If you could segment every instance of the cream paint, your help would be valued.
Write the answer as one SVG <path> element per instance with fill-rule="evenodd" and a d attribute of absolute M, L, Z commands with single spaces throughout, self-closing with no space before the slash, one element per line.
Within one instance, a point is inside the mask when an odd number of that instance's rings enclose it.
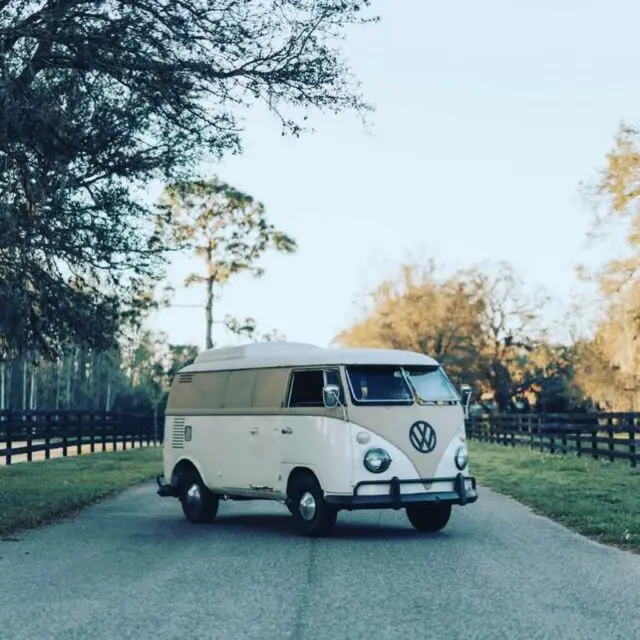
<path fill-rule="evenodd" d="M 391 442 L 359 424 L 351 424 L 350 426 L 354 448 L 354 454 L 351 462 L 352 484 L 345 493 L 352 494 L 356 484 L 362 481 L 375 480 L 382 480 L 389 481 L 395 476 L 403 480 L 418 480 L 420 476 L 415 466 L 407 456 Z M 392 460 L 390 467 L 386 472 L 375 474 L 368 471 L 364 466 L 363 462 L 365 454 L 370 448 L 382 448 L 388 452 Z M 377 486 L 373 485 L 365 486 L 358 489 L 358 495 L 380 495 L 389 493 L 389 485 Z M 423 485 L 418 483 L 402 486 L 401 493 L 419 493 L 425 490 Z M 357 433 L 367 433 L 371 439 L 365 444 L 361 444 L 356 441 Z"/>
<path fill-rule="evenodd" d="M 452 439 L 464 426 L 464 414 L 461 405 L 433 406 L 416 404 L 409 406 L 349 406 L 349 419 L 394 444 L 411 462 L 419 477 L 436 477 L 438 466 Z M 410 442 L 409 433 L 412 424 L 420 419 L 432 425 L 436 432 L 436 447 L 433 452 L 426 454 L 417 451 Z"/>
<path fill-rule="evenodd" d="M 329 417 L 286 414 L 274 415 L 247 415 L 187 416 L 181 430 L 186 426 L 192 426 L 192 440 L 184 442 L 184 449 L 174 449 L 167 445 L 164 452 L 165 477 L 170 477 L 174 464 L 185 458 L 194 462 L 207 486 L 218 492 L 284 499 L 288 476 L 296 466 L 307 467 L 314 471 L 326 493 L 350 495 L 358 482 L 368 480 L 391 480 L 395 475 L 401 479 L 418 479 L 422 477 L 452 477 L 458 473 L 453 460 L 457 447 L 462 443 L 463 423 L 453 430 L 452 407 L 436 407 L 440 415 L 425 411 L 424 407 L 394 407 L 390 412 L 379 407 L 366 409 L 368 414 L 377 411 L 394 424 L 410 421 L 409 426 L 418 419 L 427 419 L 436 429 L 438 439 L 436 450 L 430 454 L 418 454 L 426 459 L 420 466 L 401 449 L 400 433 L 408 440 L 408 428 L 392 430 L 393 440 L 382 436 L 366 426 Z M 381 447 L 388 451 L 393 461 L 388 471 L 373 475 L 363 465 L 364 454 L 371 447 Z M 358 490 L 360 495 L 388 494 L 388 485 L 363 487 Z M 422 484 L 402 486 L 402 493 L 419 493 L 429 488 Z M 167 443 L 172 441 L 173 415 L 166 423 Z M 369 434 L 369 442 L 361 444 L 356 441 L 357 434 L 364 431 Z M 433 491 L 450 489 L 444 485 L 431 486 Z M 441 417 L 447 418 L 443 428 Z"/>
<path fill-rule="evenodd" d="M 348 423 L 340 419 L 325 417 L 290 415 L 283 415 L 276 418 L 283 428 L 290 428 L 293 433 L 281 436 L 281 470 L 284 490 L 289 473 L 297 466 L 307 467 L 314 471 L 326 493 L 340 493 L 351 485 L 351 461 L 353 457 L 353 444 Z"/>
<path fill-rule="evenodd" d="M 398 448 L 392 443 L 360 425 L 351 424 L 352 436 L 354 443 L 354 455 L 352 463 L 353 486 L 361 481 L 372 480 L 385 480 L 389 481 L 395 476 L 403 480 L 415 480 L 426 476 L 421 476 L 412 461 Z M 448 477 L 454 477 L 460 472 L 455 465 L 454 457 L 457 450 L 465 442 L 460 436 L 464 436 L 464 426 L 455 433 L 439 458 L 435 472 L 431 477 L 437 478 Z M 367 471 L 363 463 L 364 456 L 367 450 L 375 447 L 385 449 L 390 455 L 392 462 L 389 468 L 385 473 L 373 474 Z M 401 490 L 402 494 L 411 493 L 420 493 L 426 491 L 453 491 L 453 483 L 442 483 L 427 485 L 415 483 L 402 486 Z M 358 495 L 376 495 L 389 494 L 389 485 L 365 485 L 358 490 Z M 357 434 L 362 432 L 367 433 L 371 439 L 365 444 L 361 444 L 356 441 Z M 462 473 L 467 477 L 468 473 L 468 466 Z"/>
<path fill-rule="evenodd" d="M 434 477 L 455 477 L 459 472 L 468 477 L 469 475 L 469 464 L 461 473 L 455 464 L 455 455 L 459 447 L 467 443 L 456 434 L 447 447 L 439 463 Z M 454 490 L 453 483 L 444 484 L 439 482 L 437 489 L 444 491 L 450 491 Z M 434 491 L 436 488 L 434 485 Z"/>
<path fill-rule="evenodd" d="M 165 477 L 169 477 L 178 457 L 199 461 L 198 467 L 206 485 L 216 491 L 261 496 L 284 496 L 288 477 L 295 467 L 302 466 L 312 469 L 326 492 L 348 492 L 351 485 L 351 461 L 353 456 L 349 425 L 342 420 L 327 417 L 290 415 L 262 415 L 188 416 L 184 424 L 192 427 L 192 440 L 184 443 L 184 449 L 171 449 L 173 420 L 167 422 L 165 456 Z M 290 429 L 292 433 L 282 433 Z"/>

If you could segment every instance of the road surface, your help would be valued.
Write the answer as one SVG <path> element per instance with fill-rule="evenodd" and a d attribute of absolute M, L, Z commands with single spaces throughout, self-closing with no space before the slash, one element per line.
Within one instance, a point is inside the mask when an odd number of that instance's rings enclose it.
<path fill-rule="evenodd" d="M 291 529 L 288 513 L 282 505 L 263 503 L 221 503 L 218 524 L 199 526 L 184 522 L 177 500 L 156 497 L 154 485 L 144 485 L 82 512 L 78 517 L 0 542 L 0 638 L 15 640 L 184 640 L 339 640 L 378 639 L 463 640 L 608 640 L 640 638 L 640 557 L 600 546 L 532 513 L 515 502 L 482 488 L 478 503 L 456 509 L 445 532 L 422 536 L 411 529 L 402 511 L 341 512 L 333 538 L 314 540 L 299 538 Z"/>

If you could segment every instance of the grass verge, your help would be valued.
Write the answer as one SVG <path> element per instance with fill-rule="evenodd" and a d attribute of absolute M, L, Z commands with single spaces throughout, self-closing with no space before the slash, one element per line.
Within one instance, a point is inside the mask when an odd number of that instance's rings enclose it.
<path fill-rule="evenodd" d="M 47 523 L 64 516 L 72 515 L 80 509 L 126 488 L 153 477 L 162 471 L 162 447 L 146 447 L 120 452 L 109 452 L 66 458 L 59 458 L 41 462 L 27 462 L 0 468 L 0 540 L 13 533 Z"/>
<path fill-rule="evenodd" d="M 640 554 L 640 470 L 633 469 L 624 461 L 611 462 L 582 457 L 557 455 L 534 451 L 523 447 L 510 448 L 501 445 L 469 441 L 471 472 L 481 484 L 509 496 L 529 506 L 535 511 L 597 541 Z"/>

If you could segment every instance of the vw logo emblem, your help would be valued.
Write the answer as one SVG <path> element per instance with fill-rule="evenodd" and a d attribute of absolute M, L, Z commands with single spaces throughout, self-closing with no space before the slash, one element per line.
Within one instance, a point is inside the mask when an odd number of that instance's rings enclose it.
<path fill-rule="evenodd" d="M 425 453 L 430 453 L 436 448 L 436 434 L 434 428 L 428 423 L 424 421 L 417 421 L 410 427 L 409 436 L 411 443 L 418 452 Z"/>

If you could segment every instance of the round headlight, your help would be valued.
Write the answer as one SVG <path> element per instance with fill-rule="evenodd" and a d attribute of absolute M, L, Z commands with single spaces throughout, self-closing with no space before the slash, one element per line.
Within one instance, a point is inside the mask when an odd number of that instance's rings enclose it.
<path fill-rule="evenodd" d="M 391 459 L 389 453 L 383 449 L 377 448 L 373 449 L 369 449 L 365 454 L 363 462 L 366 469 L 372 473 L 382 473 L 388 469 L 391 463 Z"/>
<path fill-rule="evenodd" d="M 463 444 L 456 451 L 454 459 L 457 468 L 461 471 L 465 469 L 468 463 L 468 453 L 467 446 Z"/>

